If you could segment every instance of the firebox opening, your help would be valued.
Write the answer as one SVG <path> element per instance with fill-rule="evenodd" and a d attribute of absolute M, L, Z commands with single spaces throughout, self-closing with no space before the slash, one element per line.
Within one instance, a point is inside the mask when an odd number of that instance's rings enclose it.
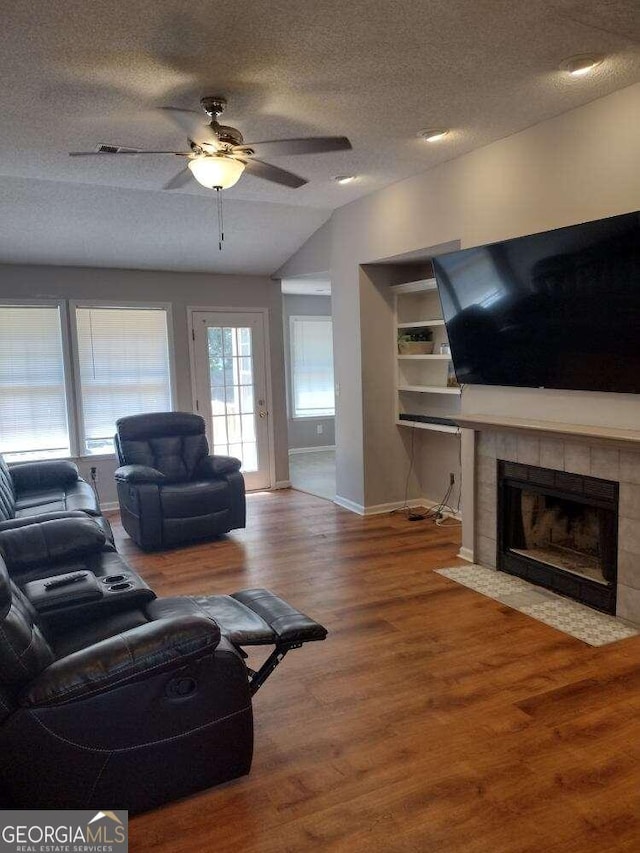
<path fill-rule="evenodd" d="M 497 568 L 608 613 L 616 613 L 617 577 L 617 537 L 619 488 L 616 482 L 518 463 L 498 460 L 498 537 Z"/>
<path fill-rule="evenodd" d="M 604 575 L 600 539 L 600 526 L 598 509 L 569 500 L 522 490 L 520 497 L 523 542 L 520 548 L 514 543 L 511 549 L 514 553 L 528 557 L 551 566 L 592 580 L 598 583 L 608 584 Z"/>

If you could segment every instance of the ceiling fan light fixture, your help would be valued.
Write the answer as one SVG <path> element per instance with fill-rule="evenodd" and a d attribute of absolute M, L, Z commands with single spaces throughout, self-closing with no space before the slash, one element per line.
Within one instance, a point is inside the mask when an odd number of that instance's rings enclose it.
<path fill-rule="evenodd" d="M 590 54 L 581 54 L 567 59 L 562 62 L 560 68 L 564 71 L 568 72 L 572 77 L 579 77 L 587 75 L 602 63 L 603 57 Z"/>
<path fill-rule="evenodd" d="M 229 189 L 237 183 L 243 173 L 245 166 L 242 162 L 229 157 L 210 155 L 204 155 L 189 160 L 188 167 L 197 181 L 203 186 L 210 189 Z"/>
<path fill-rule="evenodd" d="M 433 143 L 441 140 L 449 134 L 449 129 L 435 129 L 428 129 L 422 130 L 417 133 L 417 136 L 427 142 Z"/>

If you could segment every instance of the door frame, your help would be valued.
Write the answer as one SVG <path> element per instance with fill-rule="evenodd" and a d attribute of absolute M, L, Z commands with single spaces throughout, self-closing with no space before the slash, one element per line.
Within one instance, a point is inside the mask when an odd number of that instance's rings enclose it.
<path fill-rule="evenodd" d="M 275 463 L 275 440 L 271 364 L 270 325 L 270 309 L 262 307 L 197 306 L 187 305 L 187 329 L 189 348 L 189 360 L 191 391 L 191 408 L 193 413 L 200 414 L 196 409 L 197 390 L 196 385 L 196 370 L 195 363 L 196 359 L 194 321 L 194 312 L 208 312 L 220 314 L 238 314 L 257 313 L 262 315 L 264 335 L 264 358 L 266 406 L 269 415 L 267 419 L 268 457 L 267 463 L 270 484 L 267 490 L 274 490 L 276 486 Z"/>

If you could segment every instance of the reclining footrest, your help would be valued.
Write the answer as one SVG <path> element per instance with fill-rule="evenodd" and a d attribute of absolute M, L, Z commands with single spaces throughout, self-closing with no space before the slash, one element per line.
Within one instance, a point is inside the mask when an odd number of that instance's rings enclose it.
<path fill-rule="evenodd" d="M 253 696 L 275 669 L 290 650 L 298 648 L 304 643 L 310 641 L 325 640 L 328 631 L 324 627 L 293 607 L 287 602 L 265 589 L 243 590 L 230 596 L 266 623 L 274 635 L 275 648 L 257 672 L 251 672 L 250 689 Z"/>
<path fill-rule="evenodd" d="M 232 595 L 208 595 L 157 599 L 146 607 L 147 613 L 153 620 L 171 615 L 199 612 L 216 621 L 222 635 L 246 656 L 241 647 L 269 645 L 276 646 L 257 672 L 250 671 L 250 690 L 253 695 L 290 650 L 301 647 L 306 642 L 324 640 L 327 635 L 327 629 L 266 589 L 252 589 L 238 592 Z"/>
<path fill-rule="evenodd" d="M 230 597 L 239 602 L 266 622 L 274 635 L 273 641 L 278 645 L 301 644 L 305 642 L 324 640 L 327 635 L 327 629 L 268 590 L 264 589 L 251 589 L 234 593 Z"/>
<path fill-rule="evenodd" d="M 327 629 L 266 589 L 242 590 L 230 596 L 195 596 L 190 599 L 198 608 L 216 621 L 222 634 L 237 647 L 263 645 L 276 646 L 257 672 L 250 670 L 250 691 L 253 696 L 290 650 L 298 648 L 305 642 L 324 640 L 327 635 Z"/>

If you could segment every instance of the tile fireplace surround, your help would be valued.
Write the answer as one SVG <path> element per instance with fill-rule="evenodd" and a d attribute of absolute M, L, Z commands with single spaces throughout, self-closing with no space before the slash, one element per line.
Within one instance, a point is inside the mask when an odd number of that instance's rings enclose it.
<path fill-rule="evenodd" d="M 592 427 L 553 424 L 540 421 L 522 421 L 468 415 L 456 419 L 462 428 L 475 430 L 474 470 L 475 474 L 474 524 L 475 561 L 489 567 L 496 568 L 497 544 L 497 460 L 509 461 L 615 481 L 619 483 L 618 566 L 616 615 L 640 626 L 640 432 Z"/>

